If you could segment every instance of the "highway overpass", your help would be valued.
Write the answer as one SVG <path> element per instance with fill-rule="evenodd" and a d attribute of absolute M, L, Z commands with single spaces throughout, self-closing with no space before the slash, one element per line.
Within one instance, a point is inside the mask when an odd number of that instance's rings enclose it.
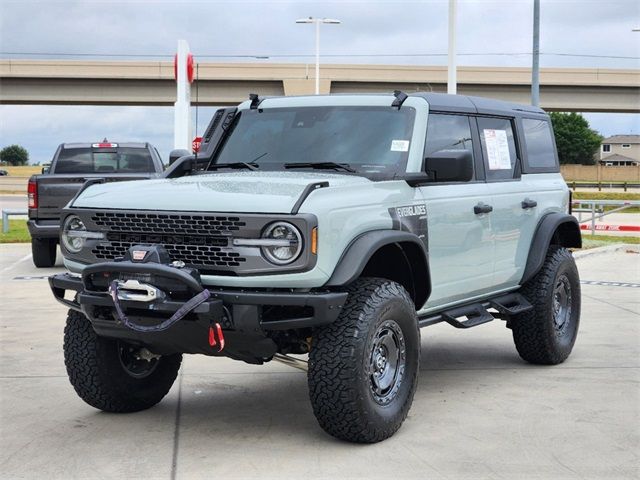
<path fill-rule="evenodd" d="M 0 60 L 0 104 L 172 105 L 176 96 L 172 62 L 133 61 Z M 541 107 L 553 111 L 608 112 L 640 112 L 640 69 L 547 68 L 541 70 Z M 198 63 L 199 104 L 218 106 L 236 104 L 247 98 L 250 92 L 265 96 L 310 94 L 314 90 L 313 66 L 308 64 L 279 64 L 265 63 Z M 447 67 L 382 65 L 332 64 L 321 66 L 321 93 L 388 92 L 393 90 L 446 92 Z M 530 70 L 526 68 L 488 67 L 458 67 L 458 93 L 496 98 L 526 104 L 530 103 Z M 192 88 L 192 100 L 195 101 L 195 84 Z"/>

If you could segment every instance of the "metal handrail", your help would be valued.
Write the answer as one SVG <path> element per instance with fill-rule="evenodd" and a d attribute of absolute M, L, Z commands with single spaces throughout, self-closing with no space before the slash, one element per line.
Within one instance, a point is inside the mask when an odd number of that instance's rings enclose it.
<path fill-rule="evenodd" d="M 2 209 L 2 229 L 3 233 L 8 233 L 9 229 L 9 216 L 14 215 L 18 215 L 23 216 L 28 215 L 28 209 Z"/>
<path fill-rule="evenodd" d="M 587 212 L 591 213 L 591 217 L 583 221 L 580 214 L 578 218 L 578 222 L 581 223 L 591 222 L 591 230 L 592 236 L 596 232 L 595 221 L 609 214 L 619 212 L 628 208 L 636 206 L 640 206 L 640 201 L 628 200 L 605 200 L 583 199 L 574 199 L 571 203 L 578 206 L 577 213 Z M 618 207 L 608 211 L 597 207 L 603 207 L 606 206 L 613 206 Z M 579 207 L 586 205 L 590 207 L 586 210 Z"/>

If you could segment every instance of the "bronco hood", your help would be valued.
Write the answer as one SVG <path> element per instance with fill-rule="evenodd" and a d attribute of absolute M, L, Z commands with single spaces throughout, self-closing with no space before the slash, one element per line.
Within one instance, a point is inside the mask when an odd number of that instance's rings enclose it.
<path fill-rule="evenodd" d="M 83 208 L 151 210 L 198 211 L 253 213 L 290 213 L 308 184 L 327 181 L 330 187 L 340 187 L 372 183 L 367 179 L 361 176 L 308 172 L 253 172 L 244 171 L 190 176 L 173 179 L 164 179 L 98 184 L 89 187 L 69 206 Z"/>

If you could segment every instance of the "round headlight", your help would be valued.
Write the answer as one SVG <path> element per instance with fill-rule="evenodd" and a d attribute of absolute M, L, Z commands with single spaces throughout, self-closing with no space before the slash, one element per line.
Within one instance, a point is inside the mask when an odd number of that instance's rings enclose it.
<path fill-rule="evenodd" d="M 280 265 L 291 263 L 298 258 L 302 250 L 302 238 L 298 229 L 292 224 L 285 222 L 276 222 L 267 226 L 263 233 L 262 238 L 269 241 L 270 245 L 264 245 L 262 248 L 263 255 L 271 262 Z"/>
<path fill-rule="evenodd" d="M 62 229 L 61 240 L 65 248 L 72 253 L 79 253 L 84 245 L 84 236 L 79 232 L 86 232 L 86 227 L 79 217 L 71 214 L 65 221 Z"/>

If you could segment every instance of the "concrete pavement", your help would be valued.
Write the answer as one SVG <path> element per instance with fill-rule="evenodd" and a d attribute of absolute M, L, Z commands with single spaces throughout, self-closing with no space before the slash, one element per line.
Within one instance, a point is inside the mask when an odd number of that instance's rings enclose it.
<path fill-rule="evenodd" d="M 66 310 L 51 298 L 44 276 L 62 268 L 38 270 L 31 265 L 28 245 L 0 245 L 0 296 L 2 303 L 0 326 L 0 478 L 92 479 L 97 478 L 191 479 L 210 478 L 245 479 L 413 478 L 420 479 L 636 479 L 640 474 L 640 287 L 604 283 L 583 285 L 582 323 L 574 353 L 564 364 L 554 367 L 531 366 L 520 361 L 504 323 L 497 321 L 464 332 L 442 324 L 422 329 L 422 360 L 419 385 L 407 422 L 393 438 L 379 444 L 366 446 L 342 443 L 324 434 L 316 424 L 307 397 L 305 373 L 277 364 L 258 366 L 200 356 L 186 356 L 179 378 L 164 401 L 146 412 L 124 415 L 105 414 L 86 405 L 76 396 L 67 379 L 62 358 L 62 332 Z M 578 263 L 583 281 L 640 284 L 640 254 L 623 250 L 580 258 Z"/>

